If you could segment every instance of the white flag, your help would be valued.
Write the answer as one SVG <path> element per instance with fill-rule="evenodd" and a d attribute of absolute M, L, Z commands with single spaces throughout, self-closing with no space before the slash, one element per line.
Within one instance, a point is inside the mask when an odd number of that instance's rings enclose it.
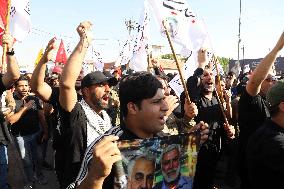
<path fill-rule="evenodd" d="M 192 10 L 188 4 L 186 0 L 147 0 L 153 9 L 154 14 L 159 24 L 161 32 L 164 36 L 164 28 L 161 21 L 165 21 L 168 30 L 173 41 L 181 45 L 182 49 L 183 55 L 187 56 L 191 50 L 198 51 L 202 46 L 207 34 L 203 20 L 198 17 Z"/>
<path fill-rule="evenodd" d="M 115 64 L 116 67 L 123 65 L 126 65 L 130 60 L 132 56 L 132 49 L 133 49 L 131 41 L 132 41 L 131 37 L 129 35 L 129 38 L 124 44 L 121 51 L 120 50 L 119 56 L 116 61 Z"/>
<path fill-rule="evenodd" d="M 134 43 L 133 52 L 132 58 L 131 58 L 129 66 L 132 70 L 137 71 L 147 71 L 148 63 L 147 59 L 148 51 L 149 30 L 150 28 L 149 21 L 150 23 L 149 14 L 149 6 L 147 1 L 144 1 L 144 11 L 141 17 L 140 22 L 138 27 L 138 31 L 137 36 Z"/>
<path fill-rule="evenodd" d="M 103 71 L 104 65 L 103 60 L 102 62 L 102 58 L 99 52 L 94 51 L 94 57 L 95 55 L 94 62 L 95 65 L 93 66 L 95 67 L 97 71 Z"/>
<path fill-rule="evenodd" d="M 30 4 L 29 0 L 11 0 L 11 9 L 10 14 L 11 12 L 10 19 L 10 32 L 14 38 L 18 41 L 23 41 L 23 39 L 27 36 L 30 31 L 31 27 L 30 12 Z"/>
<path fill-rule="evenodd" d="M 185 82 L 186 82 L 189 77 L 193 75 L 194 72 L 197 68 L 198 67 L 197 52 L 193 51 L 191 51 L 189 56 L 187 60 L 182 69 L 182 73 L 184 73 L 183 78 L 184 76 Z M 180 76 L 178 73 L 169 83 L 170 87 L 174 90 L 177 96 L 179 97 L 180 95 L 184 90 L 182 84 L 180 80 Z"/>

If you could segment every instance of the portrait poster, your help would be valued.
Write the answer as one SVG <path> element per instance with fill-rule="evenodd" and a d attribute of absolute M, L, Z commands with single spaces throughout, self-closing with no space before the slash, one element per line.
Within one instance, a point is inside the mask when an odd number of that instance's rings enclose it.
<path fill-rule="evenodd" d="M 197 154 L 199 147 L 199 136 L 195 133 L 188 133 L 184 134 L 161 137 L 156 137 L 148 139 L 134 140 L 131 141 L 127 140 L 119 141 L 118 146 L 122 155 L 122 160 L 115 165 L 116 171 L 114 188 L 119 188 L 132 189 L 145 188 L 150 189 L 171 188 L 173 187 L 183 189 L 183 188 L 190 189 L 192 188 L 193 181 L 197 160 Z"/>

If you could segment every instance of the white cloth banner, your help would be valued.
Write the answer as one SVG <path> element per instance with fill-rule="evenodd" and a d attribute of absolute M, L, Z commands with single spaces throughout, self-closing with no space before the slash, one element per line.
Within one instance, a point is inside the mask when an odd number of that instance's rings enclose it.
<path fill-rule="evenodd" d="M 138 28 L 138 32 L 133 49 L 133 53 L 129 66 L 132 70 L 137 71 L 147 71 L 148 63 L 147 59 L 148 51 L 148 45 L 150 25 L 149 12 L 149 8 L 148 1 L 144 1 L 144 11 L 142 15 L 141 16 L 140 22 Z"/>
<path fill-rule="evenodd" d="M 192 10 L 188 4 L 186 0 L 147 0 L 153 9 L 154 14 L 158 22 L 161 29 L 161 32 L 164 36 L 164 29 L 161 21 L 165 21 L 168 30 L 170 34 L 173 41 L 181 45 L 182 49 L 181 54 L 187 56 L 191 50 L 198 51 L 202 46 L 206 38 L 207 34 L 203 20 L 198 17 Z"/>
<path fill-rule="evenodd" d="M 193 75 L 194 71 L 197 69 L 198 65 L 197 56 L 197 52 L 191 51 L 191 53 L 188 58 L 182 69 L 183 74 L 184 72 L 183 78 L 184 76 L 185 82 L 186 82 L 189 77 Z M 174 90 L 177 96 L 180 97 L 180 95 L 184 90 L 182 84 L 180 80 L 180 76 L 178 73 L 169 83 L 170 87 Z"/>
<path fill-rule="evenodd" d="M 31 29 L 30 9 L 30 4 L 29 0 L 11 0 L 11 9 L 10 14 L 11 12 L 10 19 L 10 31 L 13 37 L 18 41 L 23 41 L 23 39 L 27 36 Z"/>

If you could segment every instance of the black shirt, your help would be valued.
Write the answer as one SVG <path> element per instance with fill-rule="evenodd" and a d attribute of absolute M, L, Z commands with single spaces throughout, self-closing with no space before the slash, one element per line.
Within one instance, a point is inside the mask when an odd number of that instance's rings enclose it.
<path fill-rule="evenodd" d="M 63 186 L 66 187 L 75 180 L 80 168 L 82 161 L 84 157 L 84 153 L 87 147 L 87 119 L 83 109 L 81 105 L 77 102 L 75 106 L 71 112 L 67 112 L 62 108 L 60 108 L 60 120 L 61 122 L 60 129 L 62 133 L 63 143 L 65 154 L 64 171 L 64 177 Z"/>
<path fill-rule="evenodd" d="M 59 87 L 53 87 L 52 89 L 52 93 L 47 103 L 51 104 L 54 110 L 48 117 L 48 119 L 52 129 L 51 129 L 53 133 L 53 148 L 58 151 L 60 149 L 64 148 L 63 141 L 62 132 L 60 126 L 60 118 L 59 111 L 60 113 L 59 95 Z"/>
<path fill-rule="evenodd" d="M 0 113 L 0 144 L 8 145 L 7 144 L 9 143 L 10 139 L 10 134 L 8 130 L 7 123 L 5 121 L 4 116 L 1 110 Z M 4 94 L 3 93 L 6 89 L 6 88 L 3 83 L 2 78 L 1 76 L 0 79 L 0 95 Z"/>
<path fill-rule="evenodd" d="M 219 152 L 221 146 L 220 139 L 226 138 L 226 136 L 223 125 L 224 123 L 224 118 L 220 107 L 217 100 L 215 92 L 214 91 L 211 99 L 206 98 L 203 94 L 203 88 L 200 82 L 200 77 L 203 73 L 203 69 L 199 68 L 195 70 L 194 75 L 188 78 L 187 82 L 187 86 L 189 94 L 191 101 L 195 103 L 198 109 L 198 115 L 194 119 L 198 124 L 201 120 L 208 124 L 209 128 L 208 140 L 204 143 L 202 147 L 213 148 L 215 152 Z M 180 97 L 181 99 L 181 106 L 182 114 L 184 114 L 184 107 L 185 97 L 183 92 Z"/>
<path fill-rule="evenodd" d="M 30 95 L 25 98 L 25 103 L 30 102 L 28 101 L 33 100 L 35 105 L 35 106 L 25 112 L 18 121 L 11 126 L 11 131 L 14 136 L 25 136 L 33 134 L 39 131 L 40 127 L 40 123 L 38 111 L 43 109 L 40 103 L 38 98 Z M 19 112 L 22 107 L 23 107 L 24 103 L 22 99 L 21 99 L 16 95 L 14 95 L 14 97 L 16 105 L 15 109 L 15 113 Z"/>
<path fill-rule="evenodd" d="M 266 118 L 270 117 L 270 114 L 268 109 L 266 103 L 265 99 L 260 96 L 259 94 L 255 96 L 254 97 L 249 95 L 245 89 L 244 91 L 240 98 L 239 102 L 238 111 L 238 116 L 239 114 L 238 120 L 240 131 L 240 142 L 244 144 L 246 144 L 249 137 L 253 132 L 263 124 Z"/>
<path fill-rule="evenodd" d="M 224 118 L 216 96 L 216 92 L 213 92 L 211 100 L 204 96 L 204 89 L 201 82 L 201 76 L 203 73 L 203 69 L 197 68 L 194 73 L 194 75 L 188 78 L 187 82 L 187 86 L 189 94 L 191 101 L 195 103 L 198 109 L 198 115 L 194 119 L 198 124 L 201 120 L 209 125 L 209 131 L 208 138 L 199 150 L 197 160 L 196 171 L 194 179 L 194 184 L 193 188 L 212 188 L 215 171 L 220 154 L 222 147 L 221 143 L 224 144 L 228 136 L 225 133 L 223 123 L 224 125 Z M 181 104 L 183 105 L 185 101 L 184 94 L 181 98 Z"/>
<path fill-rule="evenodd" d="M 284 155 L 284 129 L 271 120 L 267 120 L 260 128 L 255 131 L 249 139 L 246 154 L 248 170 L 249 177 L 250 183 L 253 189 L 257 189 L 266 188 L 264 189 L 273 188 L 283 188 L 284 169 L 284 165 L 283 161 Z"/>

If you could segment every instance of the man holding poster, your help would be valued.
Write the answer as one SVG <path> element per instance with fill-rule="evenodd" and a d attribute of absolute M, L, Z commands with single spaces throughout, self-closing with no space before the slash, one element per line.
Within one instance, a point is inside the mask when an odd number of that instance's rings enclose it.
<path fill-rule="evenodd" d="M 123 118 L 123 124 L 119 127 L 115 127 L 106 132 L 104 135 L 96 139 L 87 149 L 85 155 L 80 172 L 76 180 L 77 187 L 82 189 L 109 188 L 107 189 L 114 188 L 115 182 L 114 183 L 115 173 L 115 169 L 120 160 L 122 159 L 120 150 L 118 149 L 116 141 L 121 140 L 146 139 L 151 139 L 164 128 L 165 120 L 165 115 L 168 109 L 168 106 L 165 100 L 165 97 L 161 82 L 156 77 L 149 73 L 143 72 L 138 72 L 121 80 L 120 87 L 119 96 L 121 104 L 121 111 Z M 192 127 L 190 131 L 194 131 L 200 128 L 201 140 L 204 141 L 208 138 L 207 133 L 208 133 L 207 124 L 200 123 Z M 189 103 L 185 102 L 185 115 L 191 116 L 187 108 Z"/>

